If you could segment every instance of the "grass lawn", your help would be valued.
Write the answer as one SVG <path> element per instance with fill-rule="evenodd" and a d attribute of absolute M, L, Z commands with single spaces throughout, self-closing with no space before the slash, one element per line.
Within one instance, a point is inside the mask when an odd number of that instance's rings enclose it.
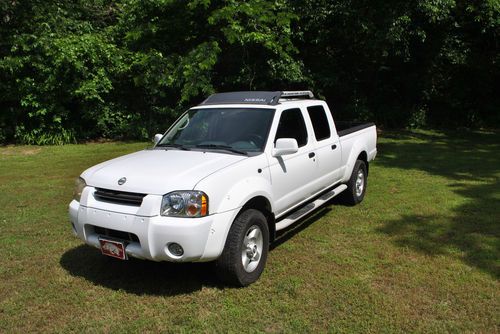
<path fill-rule="evenodd" d="M 196 331 L 213 332 L 456 332 L 499 332 L 500 322 L 500 132 L 451 133 L 419 131 L 386 133 L 379 140 L 379 156 L 371 166 L 368 189 L 364 202 L 354 208 L 333 203 L 286 233 L 273 245 L 264 274 L 256 284 L 240 289 L 224 287 L 215 280 L 208 264 L 170 264 L 135 260 L 120 262 L 100 255 L 98 250 L 85 246 L 72 235 L 67 216 L 67 206 L 72 196 L 74 180 L 85 168 L 107 159 L 144 148 L 145 143 L 113 143 L 43 147 L 0 147 L 0 332 L 93 331 L 118 332 Z"/>

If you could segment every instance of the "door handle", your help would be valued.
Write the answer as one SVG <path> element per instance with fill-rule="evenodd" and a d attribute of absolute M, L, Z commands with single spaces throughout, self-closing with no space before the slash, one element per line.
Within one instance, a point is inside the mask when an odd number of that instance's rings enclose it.
<path fill-rule="evenodd" d="M 337 147 L 336 143 L 335 145 L 334 143 L 331 147 L 332 150 L 335 150 Z"/>
<path fill-rule="evenodd" d="M 312 158 L 315 157 L 315 153 L 314 152 L 310 152 L 308 156 L 310 157 L 308 158 Z"/>

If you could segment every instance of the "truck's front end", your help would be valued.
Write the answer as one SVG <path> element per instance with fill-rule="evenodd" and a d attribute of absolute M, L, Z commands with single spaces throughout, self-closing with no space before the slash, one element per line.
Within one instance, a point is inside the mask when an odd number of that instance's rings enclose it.
<path fill-rule="evenodd" d="M 132 186 L 121 188 L 128 183 L 134 183 L 134 179 L 140 178 L 131 172 L 119 173 L 111 172 L 114 176 L 109 175 L 106 182 L 99 182 L 101 175 L 110 171 L 111 166 L 84 173 L 77 181 L 74 198 L 69 207 L 70 218 L 73 231 L 78 237 L 88 244 L 101 249 L 104 254 L 122 259 L 133 257 L 158 261 L 197 261 L 210 260 L 210 252 L 206 253 L 206 248 L 211 226 L 219 220 L 229 221 L 233 212 L 217 213 L 210 211 L 210 200 L 206 193 L 196 190 L 173 190 L 175 189 L 192 189 L 196 181 L 177 182 L 171 181 L 170 191 L 166 190 L 164 194 L 153 186 L 148 192 L 144 186 L 136 188 Z M 151 159 L 156 160 L 154 155 L 169 153 L 163 152 L 142 151 L 128 160 L 144 159 L 144 153 L 153 155 Z M 225 161 L 223 165 L 233 163 L 241 157 L 229 156 L 231 161 Z M 146 174 L 156 179 L 154 174 L 146 167 Z M 158 182 L 159 190 L 163 182 Z M 221 161 L 214 156 L 215 160 Z"/>
<path fill-rule="evenodd" d="M 257 174 L 257 166 L 263 167 L 267 161 L 262 153 L 274 112 L 274 108 L 255 108 L 236 106 L 213 107 L 192 108 L 181 116 L 153 148 L 120 157 L 89 168 L 78 178 L 74 198 L 69 207 L 71 225 L 75 234 L 86 243 L 100 249 L 103 254 L 122 259 L 132 257 L 157 261 L 209 261 L 218 257 L 223 249 L 227 231 L 237 213 L 239 203 L 226 205 L 220 210 L 224 196 L 232 184 L 245 176 L 246 170 L 250 168 Z M 209 189 L 198 189 L 197 184 L 216 174 L 218 179 Z M 244 164 L 244 170 L 241 175 L 229 172 L 233 166 Z"/>

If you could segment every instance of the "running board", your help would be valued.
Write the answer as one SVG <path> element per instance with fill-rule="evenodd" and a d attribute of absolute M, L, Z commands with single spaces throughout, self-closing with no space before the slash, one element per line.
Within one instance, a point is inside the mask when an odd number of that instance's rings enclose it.
<path fill-rule="evenodd" d="M 284 229 L 296 222 L 308 214 L 317 209 L 339 194 L 347 188 L 346 184 L 343 184 L 335 188 L 320 196 L 320 197 L 296 211 L 287 216 L 276 224 L 276 231 Z"/>

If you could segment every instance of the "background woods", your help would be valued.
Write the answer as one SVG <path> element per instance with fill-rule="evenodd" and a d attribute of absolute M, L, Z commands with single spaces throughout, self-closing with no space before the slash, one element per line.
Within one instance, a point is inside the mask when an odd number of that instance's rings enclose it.
<path fill-rule="evenodd" d="M 0 141 L 39 144 L 57 144 L 101 137 L 142 139 L 164 129 L 181 111 L 215 91 L 248 90 L 310 89 L 333 104 L 338 118 L 372 120 L 385 127 L 496 127 L 500 124 L 499 95 L 495 87 L 499 80 L 498 40 L 500 0 L 471 1 L 459 0 L 386 1 L 318 0 L 236 1 L 184 0 L 30 0 L 0 0 Z"/>

